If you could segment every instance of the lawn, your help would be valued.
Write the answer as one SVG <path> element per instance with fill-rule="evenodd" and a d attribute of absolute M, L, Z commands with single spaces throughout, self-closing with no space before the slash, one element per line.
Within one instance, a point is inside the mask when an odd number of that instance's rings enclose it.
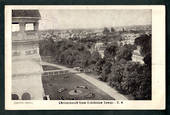
<path fill-rule="evenodd" d="M 42 65 L 42 67 L 44 71 L 53 70 L 60 70 L 60 68 L 55 67 L 46 65 Z"/>
<path fill-rule="evenodd" d="M 92 84 L 76 75 L 69 73 L 71 74 L 64 75 L 46 76 L 42 76 L 42 80 L 44 89 L 46 95 L 49 95 L 51 100 L 114 100 L 114 99 L 98 88 Z"/>

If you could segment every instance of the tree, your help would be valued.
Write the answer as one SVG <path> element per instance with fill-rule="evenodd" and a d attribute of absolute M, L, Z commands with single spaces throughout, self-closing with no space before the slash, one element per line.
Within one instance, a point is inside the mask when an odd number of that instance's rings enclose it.
<path fill-rule="evenodd" d="M 103 65 L 105 62 L 105 60 L 101 58 L 102 59 L 99 59 L 95 65 L 96 69 L 95 67 L 95 70 L 99 76 L 102 72 L 102 69 Z"/>
<path fill-rule="evenodd" d="M 151 65 L 152 67 L 151 62 L 152 56 L 151 58 L 151 53 L 148 53 L 144 58 L 143 60 L 146 65 L 151 69 Z"/>
<path fill-rule="evenodd" d="M 132 47 L 134 46 L 129 44 L 127 45 L 123 45 L 125 46 L 120 47 L 116 54 L 116 58 L 119 62 L 120 59 L 124 59 L 128 61 L 131 60 L 133 50 L 136 48 Z"/>
<path fill-rule="evenodd" d="M 112 66 L 111 71 L 112 71 L 109 77 L 109 84 L 113 87 L 114 87 L 119 91 L 125 94 L 130 94 L 134 96 L 136 100 L 137 99 L 141 99 L 139 100 L 146 99 L 151 99 L 151 73 L 147 66 L 144 66 L 138 63 L 137 63 L 130 61 L 120 61 L 122 62 L 117 62 L 113 65 Z"/>
<path fill-rule="evenodd" d="M 147 35 L 145 34 L 143 35 L 142 35 L 139 37 L 135 39 L 135 44 L 136 46 L 140 46 L 141 48 L 141 54 L 144 56 L 151 52 L 151 35 Z"/>
<path fill-rule="evenodd" d="M 86 50 L 82 52 L 81 53 L 81 64 L 82 66 L 81 67 L 85 68 L 89 66 L 90 65 L 90 61 L 91 55 L 90 51 Z"/>
<path fill-rule="evenodd" d="M 117 53 L 118 47 L 117 43 L 114 43 L 112 44 L 107 47 L 106 48 L 104 51 L 104 57 L 106 60 L 115 61 L 116 51 Z"/>
<path fill-rule="evenodd" d="M 120 91 L 121 91 L 121 84 L 120 86 L 123 76 L 123 72 L 125 68 L 124 67 L 124 66 L 126 62 L 127 61 L 121 61 L 124 63 L 118 62 L 117 62 L 113 64 L 112 63 L 111 72 L 108 79 L 110 80 L 108 80 L 110 85 L 110 86 L 114 87 Z"/>
<path fill-rule="evenodd" d="M 143 57 L 144 57 L 143 60 L 147 66 L 151 69 L 151 56 L 152 58 L 151 53 L 151 35 L 141 35 L 141 36 L 135 39 L 135 45 L 137 45 L 141 47 L 141 51 L 140 51 Z"/>
<path fill-rule="evenodd" d="M 80 51 L 84 51 L 85 50 L 85 46 L 82 44 L 75 44 L 78 46 L 76 48 Z"/>
<path fill-rule="evenodd" d="M 112 33 L 115 32 L 115 29 L 112 27 L 111 26 L 111 31 Z"/>
<path fill-rule="evenodd" d="M 102 73 L 100 79 L 101 80 L 105 82 L 108 80 L 108 76 L 111 72 L 112 63 L 111 65 L 111 63 L 107 61 L 107 62 L 104 63 L 102 67 Z"/>
<path fill-rule="evenodd" d="M 72 67 L 77 66 L 84 68 L 88 67 L 90 64 L 91 54 L 89 50 L 87 49 L 86 45 L 81 43 L 73 42 L 69 40 L 61 40 L 63 41 L 56 42 L 55 45 L 54 50 L 55 48 L 55 55 L 56 61 L 58 61 L 60 63 L 68 65 Z"/>
<path fill-rule="evenodd" d="M 47 37 L 49 38 L 45 38 L 45 39 L 40 41 L 39 44 L 39 51 L 41 56 L 52 56 L 54 53 L 54 42 L 52 38 L 53 37 Z"/>
<path fill-rule="evenodd" d="M 91 59 L 90 63 L 92 64 L 96 64 L 98 60 L 102 59 L 101 58 L 101 54 L 100 56 L 99 52 L 95 51 L 93 52 L 92 52 L 91 56 L 90 60 Z"/>
<path fill-rule="evenodd" d="M 103 31 L 103 34 L 108 34 L 110 32 L 108 28 L 106 26 Z"/>

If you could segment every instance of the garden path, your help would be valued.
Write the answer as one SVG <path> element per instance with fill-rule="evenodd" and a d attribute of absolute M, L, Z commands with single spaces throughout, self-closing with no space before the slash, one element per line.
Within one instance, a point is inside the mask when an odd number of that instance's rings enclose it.
<path fill-rule="evenodd" d="M 53 66 L 66 70 L 67 70 L 72 73 L 74 73 L 84 79 L 91 83 L 103 91 L 107 94 L 114 98 L 116 100 L 128 100 L 125 96 L 121 94 L 116 90 L 105 83 L 96 79 L 95 78 L 90 76 L 91 75 L 87 75 L 84 73 L 77 72 L 77 71 L 71 68 L 68 68 L 64 66 L 59 65 L 46 62 L 41 62 L 42 65 L 46 65 Z"/>

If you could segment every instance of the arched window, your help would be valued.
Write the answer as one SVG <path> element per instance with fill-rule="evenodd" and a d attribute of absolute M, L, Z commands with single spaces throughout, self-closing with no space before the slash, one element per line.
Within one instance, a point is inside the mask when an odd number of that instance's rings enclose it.
<path fill-rule="evenodd" d="M 19 96 L 16 94 L 12 94 L 12 100 L 19 100 Z"/>
<path fill-rule="evenodd" d="M 22 96 L 22 100 L 30 100 L 31 99 L 31 95 L 30 94 L 26 92 L 26 94 L 25 92 Z"/>

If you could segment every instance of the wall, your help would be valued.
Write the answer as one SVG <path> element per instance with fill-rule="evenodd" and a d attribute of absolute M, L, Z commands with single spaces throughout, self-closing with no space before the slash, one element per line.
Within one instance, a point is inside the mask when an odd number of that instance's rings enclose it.
<path fill-rule="evenodd" d="M 42 74 L 31 74 L 33 75 L 28 75 L 16 76 L 12 78 L 12 94 L 16 94 L 20 97 L 18 98 L 21 99 L 23 93 L 24 93 L 28 92 L 31 96 L 31 100 L 42 100 L 44 95 L 44 92 L 42 84 L 41 75 Z"/>

